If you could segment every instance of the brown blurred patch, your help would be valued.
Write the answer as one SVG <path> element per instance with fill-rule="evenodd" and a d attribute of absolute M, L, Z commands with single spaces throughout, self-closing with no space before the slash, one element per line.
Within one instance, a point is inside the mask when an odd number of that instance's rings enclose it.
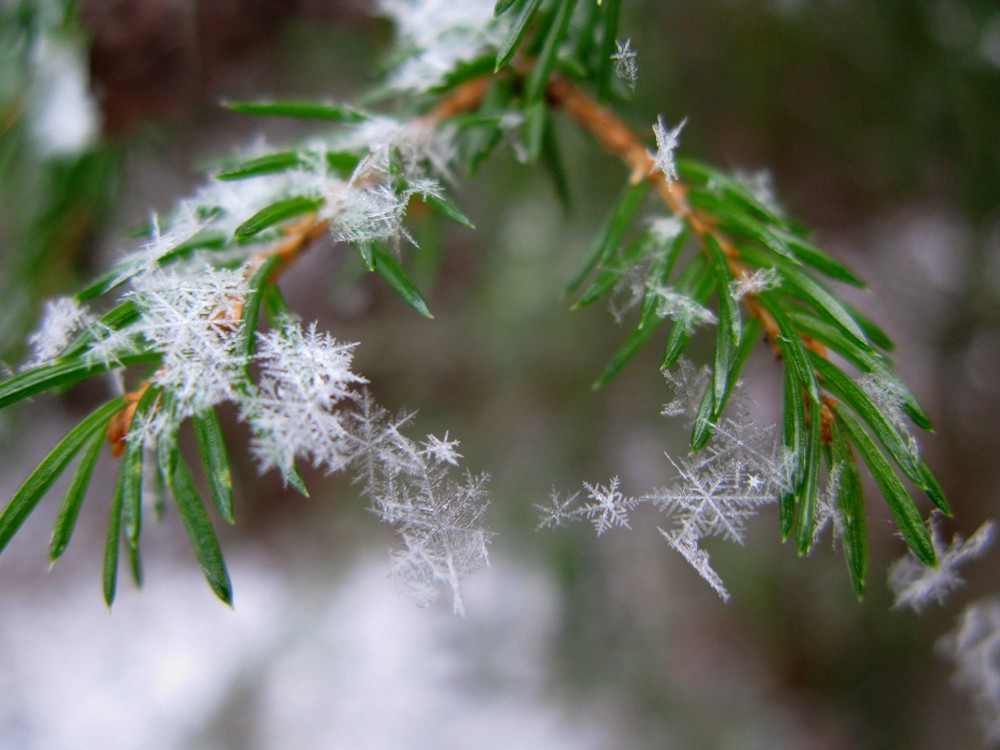
<path fill-rule="evenodd" d="M 81 21 L 92 40 L 90 65 L 93 90 L 102 107 L 104 133 L 111 137 L 122 135 L 151 120 L 178 118 L 214 92 L 219 77 L 231 64 L 274 43 L 285 25 L 294 18 L 303 17 L 324 22 L 343 22 L 347 16 L 358 17 L 356 2 L 339 0 L 81 0 Z"/>

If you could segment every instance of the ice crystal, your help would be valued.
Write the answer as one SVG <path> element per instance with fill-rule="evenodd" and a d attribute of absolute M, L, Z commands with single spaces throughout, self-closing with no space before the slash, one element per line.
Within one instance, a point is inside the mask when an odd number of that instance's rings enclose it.
<path fill-rule="evenodd" d="M 678 177 L 677 168 L 675 160 L 675 152 L 679 144 L 679 136 L 688 118 L 684 118 L 673 130 L 667 129 L 661 114 L 653 127 L 657 145 L 657 152 L 653 155 L 654 161 L 653 170 L 660 170 L 665 177 L 669 187 Z"/>
<path fill-rule="evenodd" d="M 740 544 L 745 540 L 748 520 L 763 506 L 775 503 L 787 484 L 787 458 L 781 449 L 774 429 L 753 423 L 737 391 L 731 406 L 734 416 L 721 420 L 715 426 L 712 440 L 698 452 L 677 460 L 667 455 L 678 476 L 672 484 L 636 498 L 623 494 L 617 476 L 607 486 L 584 483 L 586 497 L 582 499 L 579 493 L 564 499 L 554 490 L 548 503 L 536 506 L 541 514 L 539 529 L 560 526 L 575 520 L 590 520 L 599 536 L 615 526 L 630 527 L 630 511 L 643 504 L 653 505 L 668 518 L 669 523 L 658 529 L 671 547 L 682 555 L 725 601 L 729 596 L 721 578 L 711 566 L 709 555 L 701 546 L 701 539 L 715 537 Z M 685 416 L 689 424 L 693 419 L 708 376 L 706 368 L 698 368 L 682 359 L 674 369 L 664 371 L 665 378 L 675 393 L 675 399 L 664 407 L 664 416 Z"/>
<path fill-rule="evenodd" d="M 60 297 L 45 303 L 42 320 L 37 329 L 29 335 L 28 340 L 32 353 L 25 365 L 25 369 L 51 363 L 70 341 L 73 335 L 89 327 L 97 318 L 82 304 L 73 297 Z"/>
<path fill-rule="evenodd" d="M 330 221 L 330 232 L 335 240 L 348 242 L 395 241 L 402 237 L 409 238 L 402 225 L 408 204 L 413 196 L 428 197 L 442 195 L 442 185 L 431 173 L 449 178 L 450 163 L 454 155 L 454 132 L 448 128 L 437 129 L 421 123 L 405 123 L 386 117 L 374 117 L 341 136 L 336 142 L 336 147 L 351 150 L 360 149 L 366 152 L 355 168 L 349 180 L 330 179 L 318 188 L 324 203 L 319 210 L 321 216 Z"/>
<path fill-rule="evenodd" d="M 667 286 L 655 285 L 648 290 L 656 296 L 656 314 L 662 318 L 670 318 L 685 329 L 691 332 L 699 324 L 713 324 L 717 322 L 717 318 L 714 313 L 691 297 Z"/>
<path fill-rule="evenodd" d="M 837 505 L 837 497 L 839 493 L 845 469 L 844 464 L 837 463 L 828 475 L 826 486 L 822 493 L 818 493 L 814 510 L 814 521 L 812 543 L 814 544 L 820 539 L 826 528 L 832 525 L 835 533 L 834 540 L 842 533 L 843 525 L 843 517 Z"/>
<path fill-rule="evenodd" d="M 692 394 L 699 394 L 703 392 L 711 373 L 707 367 L 698 368 L 689 360 L 682 358 L 673 367 L 665 368 L 661 371 L 668 386 L 672 391 L 674 398 L 663 406 L 661 415 L 667 417 L 676 417 L 685 416 L 689 418 L 693 418 L 697 409 L 697 402 Z"/>
<path fill-rule="evenodd" d="M 656 239 L 658 243 L 663 244 L 669 243 L 673 240 L 682 232 L 685 227 L 685 223 L 678 218 L 673 216 L 662 216 L 654 219 L 650 222 L 650 231 Z"/>
<path fill-rule="evenodd" d="M 637 84 L 638 70 L 636 59 L 636 52 L 631 49 L 631 40 L 627 38 L 624 44 L 616 40 L 616 52 L 611 55 L 611 59 L 615 62 L 615 72 L 618 77 L 623 80 L 631 91 L 635 92 Z"/>
<path fill-rule="evenodd" d="M 608 486 L 584 483 L 587 493 L 587 500 L 581 505 L 580 514 L 593 523 L 597 536 L 601 535 L 615 526 L 630 528 L 628 514 L 637 504 L 637 500 L 625 496 L 621 493 L 619 477 L 612 478 Z"/>
<path fill-rule="evenodd" d="M 966 541 L 956 534 L 947 547 L 941 538 L 937 515 L 933 516 L 931 522 L 932 541 L 938 560 L 937 567 L 926 566 L 910 553 L 895 562 L 889 570 L 889 584 L 895 595 L 895 607 L 907 606 L 920 613 L 932 600 L 942 605 L 946 597 L 965 582 L 959 574 L 959 567 L 971 560 L 981 557 L 992 540 L 995 524 L 991 521 L 986 522 Z"/>
<path fill-rule="evenodd" d="M 393 575 L 405 590 L 421 604 L 428 604 L 436 599 L 442 586 L 452 591 L 453 610 L 461 615 L 464 611 L 460 585 L 461 579 L 478 571 L 488 564 L 488 544 L 492 537 L 483 522 L 489 498 L 486 488 L 487 475 L 473 475 L 466 471 L 457 479 L 449 473 L 460 457 L 454 450 L 458 441 L 438 440 L 430 435 L 422 448 L 405 436 L 401 429 L 412 420 L 412 414 L 393 417 L 365 392 L 358 401 L 357 408 L 346 416 L 350 441 L 353 445 L 354 468 L 374 511 L 383 522 L 392 527 L 404 545 L 391 553 Z"/>
<path fill-rule="evenodd" d="M 254 432 L 251 448 L 262 470 L 278 468 L 285 477 L 292 473 L 296 457 L 305 458 L 331 472 L 341 469 L 352 457 L 352 442 L 347 435 L 342 410 L 359 396 L 354 387 L 366 380 L 350 370 L 355 343 L 340 344 L 327 333 L 317 331 L 315 322 L 305 331 L 296 323 L 288 321 L 278 329 L 258 335 L 256 360 L 261 369 L 255 388 L 240 399 L 243 417 L 251 426 Z"/>
<path fill-rule="evenodd" d="M 248 291 L 245 275 L 239 270 L 214 269 L 206 266 L 199 273 L 183 276 L 172 272 L 156 271 L 140 275 L 133 280 L 134 289 L 130 296 L 139 308 L 140 318 L 127 330 L 143 338 L 150 349 L 161 354 L 161 364 L 150 380 L 170 395 L 178 420 L 200 412 L 220 402 L 233 399 L 236 393 L 234 384 L 242 378 L 246 360 L 239 346 L 238 330 L 243 300 Z"/>
<path fill-rule="evenodd" d="M 857 383 L 879 410 L 906 441 L 908 450 L 915 462 L 919 462 L 919 448 L 915 437 L 909 428 L 904 409 L 907 394 L 905 387 L 895 375 L 887 370 L 879 368 L 858 378 Z"/>
<path fill-rule="evenodd" d="M 718 537 L 740 544 L 744 542 L 747 519 L 755 515 L 761 505 L 773 503 L 777 496 L 771 473 L 751 461 L 751 457 L 740 452 L 729 456 L 726 450 L 720 450 L 705 458 L 691 458 L 679 461 L 670 460 L 679 475 L 679 480 L 669 487 L 656 490 L 646 498 L 674 519 L 679 535 L 695 542 L 704 537 Z"/>
<path fill-rule="evenodd" d="M 436 601 L 440 585 L 451 589 L 455 614 L 465 614 L 460 584 L 463 578 L 479 571 L 488 564 L 488 545 L 492 536 L 482 525 L 488 502 L 488 493 L 485 488 L 489 475 L 474 476 L 467 473 L 458 481 L 447 478 L 436 469 L 428 467 L 426 474 L 410 482 L 396 481 L 383 487 L 393 491 L 393 524 L 405 547 L 391 553 L 393 574 L 420 605 Z"/>
<path fill-rule="evenodd" d="M 981 600 L 969 606 L 962 615 L 956 627 L 938 642 L 938 647 L 955 665 L 954 681 L 971 694 L 988 742 L 992 744 L 1000 743 L 1000 600 L 994 599 Z"/>
<path fill-rule="evenodd" d="M 741 300 L 747 296 L 753 296 L 765 291 L 775 288 L 780 285 L 780 277 L 776 269 L 771 268 L 758 269 L 731 282 L 733 297 L 737 300 Z"/>
<path fill-rule="evenodd" d="M 423 444 L 424 448 L 421 454 L 439 463 L 448 463 L 458 467 L 458 459 L 462 458 L 462 455 L 458 453 L 456 449 L 460 441 L 448 439 L 448 432 L 446 432 L 443 438 L 439 438 L 433 435 L 429 434 Z"/>
<path fill-rule="evenodd" d="M 582 514 L 578 502 L 579 493 L 575 493 L 564 498 L 557 490 L 553 489 L 550 494 L 547 503 L 534 505 L 541 517 L 537 528 L 542 529 L 566 526 L 571 521 L 579 520 Z"/>
<path fill-rule="evenodd" d="M 465 0 L 458 2 L 451 0 L 380 0 L 379 7 L 382 14 L 391 18 L 394 23 L 400 47 L 410 52 L 389 76 L 390 85 L 398 90 L 420 92 L 438 85 L 460 64 L 477 58 L 498 45 L 502 38 L 508 18 L 494 18 L 494 0 Z"/>

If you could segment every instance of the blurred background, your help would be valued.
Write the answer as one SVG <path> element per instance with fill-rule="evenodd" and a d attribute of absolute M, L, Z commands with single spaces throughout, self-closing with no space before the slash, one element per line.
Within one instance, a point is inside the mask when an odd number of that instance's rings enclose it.
<path fill-rule="evenodd" d="M 668 398 L 654 345 L 600 393 L 589 387 L 625 334 L 605 309 L 571 310 L 559 293 L 626 175 L 567 120 L 558 124 L 573 205 L 565 211 L 548 181 L 504 146 L 458 194 L 477 231 L 426 224 L 416 231 L 422 245 L 446 247 L 414 269 L 436 318 L 423 321 L 377 284 L 361 283 L 343 247 L 317 246 L 282 284 L 292 307 L 343 340 L 360 341 L 355 362 L 383 406 L 419 409 L 418 429 L 459 439 L 469 469 L 493 473 L 492 568 L 467 581 L 466 619 L 454 618 L 447 603 L 418 610 L 387 579 L 391 535 L 365 508 L 355 486 L 338 477 L 309 476 L 310 500 L 283 489 L 276 476 L 257 477 L 231 418 L 238 522 L 219 531 L 236 588 L 233 611 L 213 600 L 175 515 L 145 529 L 145 589 L 123 585 L 111 614 L 100 599 L 100 564 L 113 466 L 102 464 L 71 549 L 50 571 L 45 550 L 58 487 L 0 557 L 0 748 L 393 748 L 946 749 L 984 746 L 970 697 L 952 685 L 952 666 L 936 646 L 967 603 L 997 594 L 998 550 L 973 566 L 959 594 L 920 616 L 893 608 L 883 572 L 904 551 L 874 490 L 870 491 L 871 558 L 867 597 L 856 602 L 838 552 L 822 545 L 804 560 L 778 539 L 773 511 L 755 519 L 747 546 L 710 548 L 734 598 L 726 605 L 657 534 L 655 513 L 597 540 L 587 526 L 538 532 L 534 504 L 618 474 L 627 493 L 640 494 L 672 477 L 664 452 L 684 453 L 687 433 L 658 414 Z M 680 152 L 730 170 L 768 170 L 779 199 L 871 285 L 852 299 L 896 338 L 898 368 L 936 422 L 921 444 L 957 512 L 942 528 L 967 536 L 997 512 L 1000 460 L 1000 10 L 992 0 L 635 0 L 624 4 L 620 33 L 638 53 L 638 91 L 618 108 L 641 133 L 662 113 L 669 124 L 687 116 Z M 295 123 L 256 120 L 221 110 L 221 98 L 299 95 L 351 100 L 383 69 L 390 30 L 363 2 L 234 0 L 85 0 L 69 5 L 5 1 L 0 54 L 0 357 L 15 367 L 44 297 L 71 290 L 129 246 L 129 232 L 200 184 L 211 160 L 262 138 L 277 145 L 308 132 Z M 0 412 L 0 496 L 9 497 L 30 468 L 94 401 L 97 384 Z M 761 420 L 778 418 L 777 367 L 762 350 L 745 378 Z M 79 99 L 73 122 L 48 110 L 56 95 Z M 48 31 L 26 42 L 23 23 Z M 689 353 L 695 359 L 710 351 L 704 340 Z"/>

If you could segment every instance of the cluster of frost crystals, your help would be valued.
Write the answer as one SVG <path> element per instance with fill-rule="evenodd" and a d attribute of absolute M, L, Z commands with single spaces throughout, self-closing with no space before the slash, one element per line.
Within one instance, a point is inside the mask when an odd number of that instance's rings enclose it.
<path fill-rule="evenodd" d="M 389 76 L 389 84 L 398 91 L 422 92 L 441 84 L 447 75 L 463 63 L 471 61 L 495 49 L 501 42 L 511 14 L 498 18 L 494 17 L 494 0 L 378 0 L 379 12 L 393 21 L 398 39 L 398 47 L 408 54 Z"/>
<path fill-rule="evenodd" d="M 943 604 L 946 597 L 965 582 L 959 573 L 960 566 L 983 555 L 992 539 L 995 527 L 992 521 L 985 522 L 967 541 L 956 534 L 950 544 L 946 546 L 940 535 L 937 516 L 933 516 L 931 522 L 932 541 L 937 557 L 937 567 L 928 567 L 909 552 L 890 567 L 888 579 L 890 587 L 895 594 L 895 607 L 907 606 L 918 612 L 933 602 Z"/>
<path fill-rule="evenodd" d="M 291 320 L 278 328 L 258 335 L 255 360 L 259 367 L 259 374 L 254 388 L 240 398 L 242 416 L 254 431 L 251 449 L 262 472 L 275 467 L 286 477 L 293 475 L 296 457 L 309 460 L 314 467 L 323 467 L 329 472 L 339 471 L 351 459 L 353 449 L 344 424 L 343 413 L 358 396 L 354 387 L 366 381 L 351 371 L 354 343 L 339 343 L 325 332 L 318 332 L 314 323 L 306 330 Z"/>
<path fill-rule="evenodd" d="M 748 520 L 763 506 L 775 503 L 786 484 L 786 462 L 774 429 L 754 424 L 737 398 L 733 406 L 735 417 L 722 420 L 716 425 L 712 441 L 699 452 L 677 460 L 667 456 L 677 473 L 677 479 L 670 485 L 635 498 L 622 494 L 617 476 L 608 486 L 585 484 L 586 498 L 582 500 L 579 493 L 565 499 L 554 491 L 547 504 L 538 506 L 542 516 L 540 527 L 558 526 L 573 520 L 590 520 L 599 535 L 615 526 L 629 527 L 629 513 L 640 505 L 653 505 L 667 517 L 666 528 L 658 528 L 671 547 L 682 555 L 725 601 L 730 597 L 721 578 L 711 566 L 708 553 L 700 546 L 703 538 L 717 537 L 740 544 L 744 542 Z M 704 367 L 699 370 L 683 359 L 674 370 L 664 372 L 677 397 L 663 408 L 666 416 L 684 416 L 692 421 L 708 375 Z"/>
<path fill-rule="evenodd" d="M 674 549 L 680 552 L 725 600 L 730 597 L 716 572 L 711 568 L 708 556 L 700 547 L 700 540 L 707 537 L 718 537 L 743 545 L 748 520 L 764 505 L 775 503 L 784 485 L 784 469 L 773 430 L 756 425 L 743 414 L 734 419 L 727 418 L 717 425 L 711 443 L 696 454 L 678 460 L 670 459 L 679 476 L 672 485 L 656 490 L 643 498 L 663 511 L 671 521 L 670 528 L 659 530 Z"/>
<path fill-rule="evenodd" d="M 31 355 L 25 364 L 24 369 L 47 364 L 57 357 L 74 335 L 90 327 L 97 318 L 81 303 L 73 297 L 59 297 L 46 303 L 41 321 L 36 330 L 29 335 L 28 343 L 31 348 Z"/>
<path fill-rule="evenodd" d="M 317 192 L 325 200 L 319 210 L 320 216 L 330 222 L 330 232 L 335 240 L 347 242 L 389 241 L 395 243 L 402 237 L 408 238 L 403 223 L 408 204 L 413 196 L 425 197 L 442 195 L 442 185 L 430 172 L 448 177 L 450 164 L 454 156 L 454 131 L 449 128 L 436 128 L 431 124 L 418 121 L 405 122 L 378 115 L 360 124 L 335 140 L 334 147 L 346 150 L 360 150 L 366 152 L 348 180 L 330 179 Z"/>
<path fill-rule="evenodd" d="M 148 349 L 161 354 L 161 364 L 149 380 L 168 394 L 173 405 L 169 413 L 164 413 L 164 428 L 169 428 L 171 420 L 178 421 L 225 401 L 233 400 L 236 394 L 235 384 L 242 379 L 247 357 L 241 352 L 238 332 L 243 300 L 248 292 L 247 280 L 242 272 L 205 266 L 198 273 L 184 274 L 159 270 L 139 275 L 133 279 L 133 290 L 129 295 L 139 310 L 139 319 L 128 328 L 145 341 Z"/>
<path fill-rule="evenodd" d="M 453 472 L 458 465 L 457 441 L 431 435 L 420 445 L 404 435 L 402 428 L 413 419 L 412 413 L 394 417 L 374 402 L 367 392 L 362 395 L 356 410 L 346 415 L 351 423 L 348 429 L 355 456 L 354 470 L 374 511 L 382 521 L 393 527 L 403 546 L 391 553 L 393 576 L 419 604 L 427 605 L 436 600 L 442 587 L 451 591 L 455 613 L 464 614 L 460 583 L 463 578 L 488 566 L 488 546 L 492 536 L 483 523 L 490 498 L 486 486 L 489 475 Z"/>
<path fill-rule="evenodd" d="M 242 416 L 254 432 L 251 448 L 262 472 L 275 467 L 286 477 L 293 475 L 297 458 L 332 472 L 346 470 L 361 484 L 374 512 L 398 534 L 403 546 L 391 553 L 392 575 L 422 606 L 434 601 L 443 587 L 451 591 L 455 613 L 464 613 L 460 581 L 488 565 L 487 547 L 492 536 L 483 523 L 489 497 L 486 487 L 488 476 L 457 471 L 461 457 L 457 440 L 429 435 L 420 444 L 405 435 L 404 429 L 413 419 L 412 412 L 394 418 L 361 386 L 366 380 L 351 371 L 354 344 L 341 344 L 312 325 L 304 329 L 292 320 L 277 329 L 258 335 L 255 362 L 260 368 L 257 383 L 239 398 Z"/>
<path fill-rule="evenodd" d="M 954 682 L 970 693 L 976 706 L 988 743 L 992 745 L 1000 744 L 1000 600 L 994 598 L 980 601 L 969 606 L 964 612 L 955 628 L 938 642 L 938 647 L 955 665 Z"/>

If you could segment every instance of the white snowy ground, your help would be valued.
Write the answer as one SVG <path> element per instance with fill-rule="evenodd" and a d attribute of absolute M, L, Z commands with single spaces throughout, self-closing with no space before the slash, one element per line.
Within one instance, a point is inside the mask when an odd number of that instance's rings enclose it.
<path fill-rule="evenodd" d="M 4 750 L 76 750 L 95 746 L 108 750 L 241 747 L 249 750 L 281 747 L 446 749 L 451 748 L 578 750 L 613 746 L 622 733 L 609 707 L 562 705 L 546 681 L 548 648 L 556 626 L 553 583 L 508 561 L 497 571 L 476 577 L 468 586 L 468 619 L 454 617 L 447 606 L 419 610 L 387 580 L 385 556 L 362 557 L 323 591 L 295 592 L 258 558 L 230 550 L 238 591 L 234 610 L 214 602 L 186 564 L 157 562 L 155 575 L 143 592 L 125 591 L 110 614 L 102 603 L 92 570 L 77 573 L 75 582 L 7 587 L 0 613 L 0 747 Z"/>

